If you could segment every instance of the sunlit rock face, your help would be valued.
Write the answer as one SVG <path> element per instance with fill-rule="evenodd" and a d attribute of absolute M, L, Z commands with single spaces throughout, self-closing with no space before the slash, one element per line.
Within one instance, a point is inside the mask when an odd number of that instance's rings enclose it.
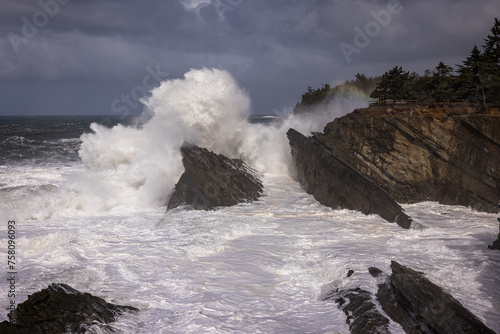
<path fill-rule="evenodd" d="M 398 203 L 412 203 L 424 201 L 436 201 L 443 204 L 467 206 L 480 211 L 496 213 L 500 194 L 500 111 L 498 107 L 486 109 L 462 104 L 452 105 L 388 105 L 359 109 L 326 125 L 323 133 L 313 133 L 313 137 L 303 138 L 291 130 L 288 134 L 299 181 L 319 202 L 332 207 L 340 207 L 378 214 L 389 221 L 402 220 L 401 226 L 409 225 L 408 220 L 386 197 Z M 368 197 L 379 198 L 369 207 L 363 199 Z M 348 180 L 334 176 L 340 172 L 349 176 Z M 336 163 L 323 163 L 328 160 Z"/>

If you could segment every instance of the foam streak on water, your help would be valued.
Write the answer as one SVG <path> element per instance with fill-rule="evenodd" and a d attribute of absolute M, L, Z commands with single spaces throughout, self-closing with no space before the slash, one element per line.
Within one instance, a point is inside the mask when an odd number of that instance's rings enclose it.
<path fill-rule="evenodd" d="M 26 221 L 19 224 L 19 287 L 23 299 L 53 282 L 61 282 L 102 297 L 111 302 L 139 307 L 140 316 L 124 316 L 115 326 L 125 333 L 348 333 L 344 315 L 333 303 L 318 301 L 322 289 L 329 287 L 359 287 L 376 292 L 376 282 L 366 271 L 370 265 L 388 272 L 391 259 L 426 273 L 428 277 L 453 295 L 495 330 L 500 330 L 497 280 L 500 264 L 500 255 L 486 249 L 487 243 L 493 239 L 496 226 L 495 215 L 473 212 L 465 208 L 426 203 L 406 206 L 408 213 L 427 228 L 422 230 L 405 230 L 376 216 L 368 216 L 352 211 L 325 208 L 303 192 L 295 181 L 284 175 L 265 175 L 266 196 L 256 203 L 240 205 L 212 212 L 176 210 L 165 214 L 163 209 L 148 209 L 141 212 L 84 216 L 64 216 L 42 221 Z M 395 333 L 403 333 L 397 324 L 391 324 Z M 350 279 L 345 276 L 350 268 L 356 272 Z M 1 300 L 5 304 L 6 292 L 3 284 Z M 2 240 L 0 247 L 5 249 L 6 241 Z"/>

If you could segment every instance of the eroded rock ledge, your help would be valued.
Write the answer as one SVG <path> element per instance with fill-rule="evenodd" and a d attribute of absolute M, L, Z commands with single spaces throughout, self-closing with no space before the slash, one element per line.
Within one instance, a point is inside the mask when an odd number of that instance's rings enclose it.
<path fill-rule="evenodd" d="M 185 170 L 175 187 L 175 189 L 169 201 L 167 211 L 181 205 L 191 205 L 194 209 L 211 210 L 219 206 L 231 206 L 243 202 L 255 201 L 261 196 L 263 189 L 262 183 L 257 176 L 257 172 L 252 169 L 241 160 L 237 159 L 230 159 L 220 154 L 216 154 L 205 149 L 189 144 L 184 144 L 181 148 Z"/>
<path fill-rule="evenodd" d="M 392 260 L 391 266 L 392 272 L 389 282 L 380 285 L 377 297 L 384 311 L 392 319 L 400 324 L 407 333 L 437 333 L 456 334 L 477 333 L 494 334 L 495 332 L 484 325 L 481 320 L 473 314 L 454 298 L 439 287 L 425 278 L 423 274 L 406 267 Z"/>
<path fill-rule="evenodd" d="M 291 129 L 288 134 L 294 160 L 298 173 L 299 183 L 321 203 L 335 208 L 340 207 L 378 214 L 388 221 L 402 220 L 402 227 L 409 226 L 408 220 L 397 203 L 413 203 L 423 201 L 436 201 L 443 204 L 468 206 L 480 211 L 497 212 L 497 204 L 500 198 L 500 108 L 479 109 L 461 104 L 457 105 L 420 105 L 378 106 L 357 110 L 326 125 L 323 133 L 314 133 L 312 137 L 306 137 Z"/>
<path fill-rule="evenodd" d="M 117 320 L 116 316 L 128 312 L 138 312 L 139 310 L 133 307 L 116 305 L 108 303 L 101 298 L 93 296 L 87 293 L 82 293 L 65 284 L 51 284 L 48 288 L 40 291 L 29 296 L 27 300 L 17 306 L 16 313 L 15 324 L 5 321 L 0 324 L 0 333 L 9 334 L 68 333 L 86 333 L 89 328 L 93 325 L 98 324 L 100 328 L 113 332 L 112 328 L 107 325 Z"/>
<path fill-rule="evenodd" d="M 406 333 L 417 334 L 465 334 L 474 333 L 495 334 L 483 322 L 449 294 L 426 278 L 423 273 L 411 269 L 392 260 L 391 264 L 392 274 L 389 275 L 374 267 L 368 268 L 369 273 L 377 280 L 378 290 L 376 297 L 368 291 L 355 286 L 344 290 L 335 287 L 319 297 L 321 301 L 335 301 L 337 305 L 346 315 L 346 321 L 352 334 L 364 334 L 369 333 L 390 334 L 389 323 L 389 318 L 400 324 Z"/>

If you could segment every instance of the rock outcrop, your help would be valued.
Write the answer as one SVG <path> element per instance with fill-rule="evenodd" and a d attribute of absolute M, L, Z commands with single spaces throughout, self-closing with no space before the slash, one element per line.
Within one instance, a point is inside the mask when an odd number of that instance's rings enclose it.
<path fill-rule="evenodd" d="M 329 146 L 315 135 L 309 138 L 292 129 L 287 132 L 290 143 L 299 181 L 308 193 L 313 195 L 321 204 L 335 208 L 342 208 L 361 211 L 366 214 L 377 214 L 390 222 L 396 222 L 404 228 L 409 228 L 412 220 L 404 213 L 402 208 L 385 192 L 374 184 L 361 173 L 349 166 L 349 162 L 344 160 L 348 155 L 335 146 Z"/>
<path fill-rule="evenodd" d="M 15 324 L 5 321 L 0 324 L 0 333 L 9 334 L 68 333 L 85 333 L 90 326 L 97 324 L 103 329 L 113 330 L 107 324 L 114 322 L 117 315 L 121 315 L 125 312 L 138 312 L 138 309 L 128 306 L 123 306 L 111 304 L 100 298 L 91 295 L 87 293 L 82 293 L 64 284 L 51 284 L 48 288 L 29 296 L 27 300 L 17 306 L 16 311 Z"/>
<path fill-rule="evenodd" d="M 384 311 L 393 320 L 399 323 L 407 333 L 432 333 L 455 334 L 478 333 L 492 334 L 496 333 L 487 327 L 472 313 L 450 295 L 424 277 L 422 273 L 415 271 L 392 260 L 391 266 L 392 272 L 389 282 L 380 285 L 377 297 Z"/>
<path fill-rule="evenodd" d="M 500 198 L 500 108 L 481 109 L 460 104 L 456 105 L 400 105 L 378 106 L 357 110 L 326 125 L 323 133 L 313 133 L 313 137 L 306 137 L 291 129 L 288 134 L 299 181 L 307 191 L 323 204 L 336 208 L 354 209 L 366 213 L 375 213 L 390 221 L 402 220 L 401 226 L 409 226 L 408 219 L 397 203 L 413 203 L 423 201 L 437 201 L 443 204 L 468 206 L 480 211 L 497 212 L 497 204 Z"/>
<path fill-rule="evenodd" d="M 377 333 L 379 334 L 390 333 L 388 326 L 390 321 L 378 311 L 377 307 L 372 301 L 372 296 L 370 292 L 359 288 L 355 288 L 347 291 L 333 292 L 322 298 L 322 301 L 329 300 L 333 300 L 337 303 L 339 308 L 348 316 L 346 321 L 352 334 L 358 334 Z"/>
<path fill-rule="evenodd" d="M 248 202 L 256 200 L 261 196 L 263 189 L 262 183 L 258 178 L 256 172 L 239 159 L 230 159 L 222 155 L 211 152 L 203 148 L 188 144 L 184 144 L 181 148 L 185 170 L 175 187 L 175 189 L 169 200 L 167 211 L 181 205 L 192 205 L 194 209 L 211 210 L 219 206 L 231 206 L 243 202 Z"/>
<path fill-rule="evenodd" d="M 500 218 L 497 218 L 499 222 L 499 233 L 497 238 L 493 243 L 493 244 L 488 246 L 489 249 L 495 250 L 500 250 Z"/>

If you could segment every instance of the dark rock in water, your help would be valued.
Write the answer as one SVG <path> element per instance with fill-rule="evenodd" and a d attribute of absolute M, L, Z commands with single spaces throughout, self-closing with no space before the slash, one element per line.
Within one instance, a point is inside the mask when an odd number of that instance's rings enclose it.
<path fill-rule="evenodd" d="M 412 220 L 405 214 L 400 206 L 384 191 L 375 185 L 368 179 L 349 165 L 343 158 L 348 158 L 348 154 L 341 151 L 340 147 L 330 146 L 316 135 L 309 138 L 290 128 L 287 134 L 290 143 L 299 181 L 306 191 L 322 204 L 334 208 L 343 208 L 360 211 L 366 214 L 377 214 L 390 222 L 396 222 L 404 228 L 409 228 Z"/>
<path fill-rule="evenodd" d="M 355 289 L 338 292 L 332 292 L 321 300 L 333 300 L 337 303 L 339 308 L 346 314 L 350 330 L 352 334 L 383 333 L 390 333 L 388 326 L 390 321 L 378 311 L 376 306 L 372 301 L 372 295 L 367 291 L 357 288 Z"/>
<path fill-rule="evenodd" d="M 371 275 L 372 276 L 376 278 L 381 274 L 383 273 L 383 271 L 375 267 L 369 267 L 368 270 Z"/>
<path fill-rule="evenodd" d="M 97 323 L 103 329 L 113 332 L 112 328 L 108 324 L 115 321 L 117 315 L 121 315 L 125 312 L 138 312 L 138 309 L 128 306 L 123 306 L 111 304 L 100 298 L 91 295 L 87 293 L 82 293 L 64 284 L 51 284 L 48 288 L 29 296 L 27 300 L 17 306 L 16 313 L 15 324 L 5 321 L 0 324 L 0 333 L 9 334 L 68 333 L 85 333 L 89 327 Z"/>
<path fill-rule="evenodd" d="M 386 282 L 378 286 L 377 298 L 382 307 L 383 311 L 394 321 L 400 324 L 406 333 L 417 334 L 428 334 L 433 332 L 428 329 L 425 321 L 417 314 L 413 313 L 411 306 L 401 295 L 397 293 L 391 282 Z"/>
<path fill-rule="evenodd" d="M 500 250 L 500 231 L 497 238 L 493 243 L 493 244 L 488 246 L 488 248 L 493 250 L 495 249 Z M 500 218 L 497 218 L 499 222 L 500 223 Z M 500 224 L 499 225 L 499 232 L 500 230 Z"/>
<path fill-rule="evenodd" d="M 239 159 L 230 159 L 224 156 L 193 145 L 184 144 L 181 148 L 185 170 L 175 187 L 175 189 L 169 201 L 167 211 L 181 205 L 192 205 L 194 209 L 211 210 L 218 206 L 231 206 L 243 202 L 248 202 L 256 200 L 261 196 L 263 189 L 262 183 L 258 178 L 256 172 Z"/>
<path fill-rule="evenodd" d="M 500 198 L 500 114 L 500 108 L 494 107 L 481 110 L 462 104 L 449 105 L 388 105 L 359 109 L 326 125 L 323 133 L 316 133 L 309 139 L 292 130 L 288 134 L 299 180 L 304 188 L 324 205 L 358 210 L 365 213 L 375 213 L 390 221 L 394 221 L 398 216 L 405 221 L 403 225 L 409 225 L 407 216 L 401 214 L 401 208 L 390 200 L 400 203 L 413 203 L 423 201 L 437 201 L 443 204 L 468 206 L 480 211 L 497 212 L 497 204 Z"/>
<path fill-rule="evenodd" d="M 347 277 L 351 277 L 354 273 L 354 271 L 352 270 L 348 270 Z"/>
<path fill-rule="evenodd" d="M 450 295 L 424 277 L 422 273 L 418 272 L 392 261 L 391 265 L 392 271 L 390 282 L 380 285 L 377 297 L 383 309 L 392 319 L 400 324 L 407 333 L 446 333 L 450 334 L 481 333 L 495 334 L 492 330 L 488 328 L 474 315 Z"/>

